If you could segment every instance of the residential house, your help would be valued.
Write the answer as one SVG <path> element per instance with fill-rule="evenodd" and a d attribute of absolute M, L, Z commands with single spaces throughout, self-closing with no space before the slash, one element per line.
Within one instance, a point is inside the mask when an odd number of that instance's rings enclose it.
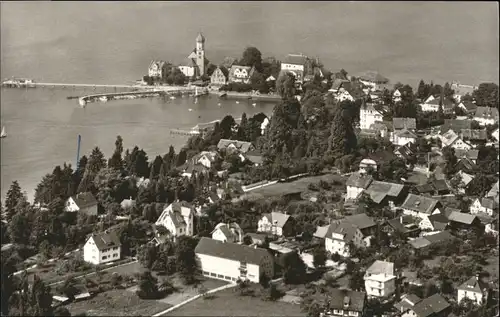
<path fill-rule="evenodd" d="M 182 172 L 181 176 L 191 178 L 195 173 L 199 174 L 203 174 L 207 175 L 208 174 L 210 169 L 203 165 L 192 161 L 189 161 L 189 162 L 185 164 L 185 167 Z"/>
<path fill-rule="evenodd" d="M 262 153 L 257 150 L 251 150 L 247 152 L 244 154 L 245 158 L 256 166 L 262 165 L 263 163 L 263 158 Z"/>
<path fill-rule="evenodd" d="M 462 171 L 468 173 L 475 173 L 477 169 L 477 166 L 472 159 L 466 157 L 462 157 L 461 159 L 460 157 L 455 167 L 455 169 L 458 171 Z"/>
<path fill-rule="evenodd" d="M 489 293 L 489 288 L 487 283 L 481 278 L 477 275 L 472 277 L 459 286 L 457 290 L 457 300 L 459 304 L 465 297 L 471 300 L 476 304 L 481 305 L 487 302 Z"/>
<path fill-rule="evenodd" d="M 392 136 L 392 143 L 398 146 L 403 146 L 409 143 L 415 143 L 417 138 L 417 136 L 412 132 L 406 129 L 401 129 L 403 130 L 395 130 Z"/>
<path fill-rule="evenodd" d="M 333 289 L 329 291 L 329 295 L 327 301 L 327 306 L 324 312 L 320 313 L 320 317 L 340 317 L 349 316 L 364 317 L 366 316 L 365 309 L 366 297 L 366 293 L 362 292 L 358 292 L 346 289 Z"/>
<path fill-rule="evenodd" d="M 441 231 L 445 230 L 448 225 L 449 221 L 447 217 L 445 215 L 441 214 L 432 214 L 434 215 L 423 216 L 422 220 L 419 222 L 419 226 L 421 230 L 437 231 Z"/>
<path fill-rule="evenodd" d="M 242 230 L 238 224 L 233 222 L 234 223 L 219 223 L 211 233 L 212 235 L 212 239 L 217 240 L 222 242 L 239 243 L 243 243 L 243 235 L 244 235 Z"/>
<path fill-rule="evenodd" d="M 162 226 L 166 228 L 169 232 L 171 236 L 176 237 L 184 235 L 190 236 L 194 235 L 194 215 L 196 212 L 193 206 L 186 202 L 182 201 L 172 203 L 164 209 L 162 213 L 158 219 L 155 223 L 156 226 Z"/>
<path fill-rule="evenodd" d="M 500 140 L 499 132 L 499 128 L 498 128 L 494 130 L 491 134 L 492 137 L 495 142 L 498 143 Z"/>
<path fill-rule="evenodd" d="M 366 247 L 362 232 L 359 228 L 352 224 L 343 220 L 342 222 L 335 222 L 329 225 L 327 231 L 325 235 L 325 247 L 326 251 L 332 254 L 336 253 L 344 257 L 350 257 L 351 253 L 349 246 L 351 242 L 357 247 L 360 248 Z"/>
<path fill-rule="evenodd" d="M 416 119 L 414 118 L 399 117 L 395 117 L 392 122 L 393 128 L 396 132 L 396 130 L 401 130 L 405 129 L 414 132 L 416 129 Z"/>
<path fill-rule="evenodd" d="M 228 81 L 229 71 L 223 66 L 218 66 L 213 72 L 210 78 L 210 81 L 211 85 L 218 86 L 222 86 L 226 85 Z"/>
<path fill-rule="evenodd" d="M 368 71 L 364 73 L 357 77 L 360 82 L 369 87 L 373 90 L 377 90 L 379 85 L 383 85 L 389 83 L 389 79 L 383 76 L 377 72 L 375 71 Z"/>
<path fill-rule="evenodd" d="M 477 215 L 485 229 L 484 232 L 488 234 L 490 234 L 496 237 L 500 236 L 499 235 L 499 221 L 498 216 L 494 217 L 491 217 L 485 214 L 479 214 Z"/>
<path fill-rule="evenodd" d="M 277 212 L 272 212 L 264 215 L 258 222 L 257 232 L 264 232 L 279 236 L 291 236 L 295 234 L 294 226 L 295 224 L 293 217 L 289 215 Z"/>
<path fill-rule="evenodd" d="M 376 204 L 383 205 L 388 205 L 392 208 L 394 208 L 396 204 L 399 204 L 406 193 L 405 186 L 400 184 L 393 183 L 380 181 L 372 181 L 369 185 L 365 191 Z"/>
<path fill-rule="evenodd" d="M 112 230 L 108 230 L 103 232 L 95 234 L 90 235 L 85 244 L 83 248 L 84 257 L 84 261 L 96 265 L 119 260 L 121 256 L 121 243 L 116 231 Z"/>
<path fill-rule="evenodd" d="M 411 247 L 413 252 L 423 250 L 433 245 L 439 245 L 446 242 L 451 241 L 456 238 L 447 231 L 441 231 L 439 232 L 430 234 L 410 240 L 408 241 Z"/>
<path fill-rule="evenodd" d="M 359 166 L 359 173 L 364 174 L 362 173 L 367 173 L 368 170 L 371 169 L 374 171 L 377 171 L 377 164 L 374 160 L 370 159 L 362 159 Z"/>
<path fill-rule="evenodd" d="M 420 227 L 414 223 L 412 216 L 402 215 L 398 217 L 387 221 L 389 233 L 394 233 L 396 232 L 401 234 L 406 237 L 417 237 L 421 231 Z"/>
<path fill-rule="evenodd" d="M 417 295 L 411 294 L 406 295 L 406 294 L 401 296 L 401 301 L 398 302 L 394 304 L 394 307 L 398 313 L 398 316 L 403 314 L 407 312 L 421 300 Z"/>
<path fill-rule="evenodd" d="M 486 194 L 486 197 L 492 198 L 498 202 L 499 192 L 499 181 L 497 181 L 492 187 L 490 191 Z"/>
<path fill-rule="evenodd" d="M 372 124 L 376 122 L 382 122 L 383 120 L 383 115 L 379 111 L 374 108 L 372 104 L 366 104 L 360 108 L 360 128 L 363 129 L 369 129 Z"/>
<path fill-rule="evenodd" d="M 452 212 L 448 217 L 448 219 L 450 223 L 450 227 L 454 229 L 463 229 L 482 228 L 482 225 L 480 220 L 476 215 L 472 215 L 467 213 L 457 212 Z"/>
<path fill-rule="evenodd" d="M 429 197 L 421 196 L 413 194 L 409 194 L 406 199 L 401 206 L 404 214 L 422 218 L 429 215 L 440 213 L 441 203 L 437 200 Z"/>
<path fill-rule="evenodd" d="M 251 142 L 240 141 L 236 140 L 221 139 L 217 145 L 218 150 L 226 149 L 225 150 L 233 151 L 237 151 L 244 154 L 251 150 L 255 149 L 254 148 Z"/>
<path fill-rule="evenodd" d="M 304 78 L 303 78 L 305 70 L 305 66 L 308 59 L 308 57 L 302 54 L 288 54 L 285 59 L 281 63 L 281 72 L 290 72 L 295 76 L 296 82 L 301 83 L 303 82 Z"/>
<path fill-rule="evenodd" d="M 338 78 L 334 80 L 330 89 L 329 88 L 329 92 L 336 93 L 338 93 L 343 84 L 348 83 L 350 83 L 349 80 Z"/>
<path fill-rule="evenodd" d="M 169 64 L 164 61 L 157 61 L 153 60 L 150 64 L 148 70 L 148 76 L 153 78 L 156 79 L 162 79 L 165 77 L 168 66 L 168 65 Z"/>
<path fill-rule="evenodd" d="M 488 138 L 486 129 L 480 129 L 482 130 L 474 129 L 462 129 L 460 133 L 461 136 L 464 141 L 466 141 L 475 147 L 486 144 Z"/>
<path fill-rule="evenodd" d="M 452 114 L 454 111 L 455 104 L 451 101 L 445 98 L 443 99 L 442 103 L 441 103 L 440 98 L 436 98 L 429 100 L 428 98 L 424 103 L 420 104 L 421 110 L 423 112 L 435 112 L 439 111 L 440 105 L 441 104 L 444 114 Z"/>
<path fill-rule="evenodd" d="M 363 236 L 363 241 L 366 246 L 370 246 L 370 241 L 376 229 L 376 224 L 374 220 L 370 217 L 364 213 L 360 213 L 362 214 L 358 214 L 347 216 L 340 221 L 352 224 L 353 225 L 360 230 Z"/>
<path fill-rule="evenodd" d="M 498 204 L 494 199 L 489 197 L 484 197 L 486 198 L 478 198 L 471 204 L 470 209 L 470 213 L 474 215 L 474 214 L 483 213 L 487 214 L 492 217 L 493 217 L 495 211 L 498 211 Z"/>
<path fill-rule="evenodd" d="M 418 150 L 415 144 L 410 142 L 402 146 L 397 147 L 394 151 L 394 154 L 398 157 L 402 159 L 406 162 L 410 160 L 417 154 L 417 150 Z"/>
<path fill-rule="evenodd" d="M 472 125 L 472 120 L 466 120 L 448 119 L 444 119 L 444 124 L 439 127 L 439 131 L 443 134 L 451 130 L 457 134 L 460 134 L 462 130 L 467 129 L 471 129 Z"/>
<path fill-rule="evenodd" d="M 401 92 L 398 90 L 400 89 L 396 89 L 393 93 L 392 97 L 394 102 L 400 102 L 402 100 L 401 96 L 402 96 Z"/>
<path fill-rule="evenodd" d="M 204 276 L 234 282 L 241 280 L 249 280 L 250 282 L 259 283 L 261 278 L 265 275 L 268 280 L 274 278 L 274 261 L 273 257 L 269 251 L 265 249 L 233 243 L 227 243 L 205 237 L 202 237 L 195 249 L 195 253 L 199 268 Z"/>
<path fill-rule="evenodd" d="M 250 74 L 251 68 L 250 66 L 232 65 L 229 71 L 228 79 L 230 83 L 244 83 L 248 84 L 250 81 Z"/>
<path fill-rule="evenodd" d="M 403 299 L 400 303 L 401 305 L 396 306 L 401 310 L 400 317 L 447 317 L 451 311 L 451 306 L 444 297 L 437 293 L 429 297 L 419 301 L 417 296 L 411 296 L 411 299 L 407 300 Z M 401 303 L 402 301 L 406 301 L 402 304 Z M 413 302 L 418 301 L 415 303 Z"/>
<path fill-rule="evenodd" d="M 478 87 L 477 86 L 469 85 L 463 85 L 459 83 L 454 81 L 451 85 L 451 88 L 454 92 L 453 98 L 458 102 L 460 102 L 461 101 L 463 96 L 467 95 L 472 96 L 474 89 L 475 91 Z"/>
<path fill-rule="evenodd" d="M 455 149 L 455 155 L 459 160 L 463 158 L 465 158 L 470 159 L 474 164 L 478 161 L 477 160 L 479 154 L 479 150 L 475 149 L 465 150 L 467 149 Z"/>
<path fill-rule="evenodd" d="M 364 98 L 365 94 L 361 88 L 358 83 L 347 82 L 349 83 L 343 83 L 342 85 L 334 96 L 336 100 L 341 102 L 346 100 L 353 101 Z"/>
<path fill-rule="evenodd" d="M 474 115 L 473 119 L 478 122 L 480 126 L 493 125 L 499 121 L 499 113 L 497 108 L 489 107 L 477 107 L 476 111 Z"/>
<path fill-rule="evenodd" d="M 470 101 L 460 101 L 457 107 L 458 107 L 463 110 L 463 111 L 469 115 L 473 115 L 477 109 L 477 105 L 474 103 Z"/>
<path fill-rule="evenodd" d="M 441 141 L 442 143 L 442 147 L 451 147 L 455 149 L 466 150 L 470 150 L 472 147 L 469 143 L 465 142 L 461 137 L 452 130 L 449 130 L 449 131 L 440 136 Z"/>
<path fill-rule="evenodd" d="M 394 294 L 396 287 L 395 283 L 396 281 L 396 275 L 394 269 L 394 264 L 395 263 L 377 260 L 366 270 L 364 277 L 365 285 L 365 289 L 368 297 L 373 297 L 386 298 Z"/>
<path fill-rule="evenodd" d="M 202 152 L 194 156 L 191 160 L 194 164 L 200 164 L 207 168 L 211 168 L 218 160 L 222 160 L 218 152 L 214 151 L 202 151 Z"/>
<path fill-rule="evenodd" d="M 128 198 L 130 199 L 124 199 L 120 204 L 121 208 L 124 209 L 128 209 L 132 208 L 136 206 L 136 201 L 132 199 L 132 197 Z"/>
<path fill-rule="evenodd" d="M 462 193 L 463 194 L 472 180 L 474 179 L 474 175 L 463 172 L 465 171 L 459 170 L 457 173 L 457 174 L 460 178 L 460 184 L 458 187 L 458 192 Z"/>
<path fill-rule="evenodd" d="M 371 124 L 368 130 L 374 131 L 373 132 L 376 138 L 377 137 L 385 138 L 389 136 L 389 130 L 387 126 L 384 122 L 373 122 L 375 123 Z"/>
<path fill-rule="evenodd" d="M 82 212 L 88 215 L 92 215 L 96 216 L 98 213 L 98 203 L 96 199 L 91 192 L 85 192 L 83 193 L 79 193 L 74 196 L 68 198 L 65 203 L 64 211 L 73 213 L 74 212 Z"/>
<path fill-rule="evenodd" d="M 361 173 L 352 173 L 346 183 L 347 188 L 347 192 L 345 196 L 345 200 L 352 200 L 357 199 L 360 194 L 369 186 L 373 179 L 370 175 L 365 174 Z"/>

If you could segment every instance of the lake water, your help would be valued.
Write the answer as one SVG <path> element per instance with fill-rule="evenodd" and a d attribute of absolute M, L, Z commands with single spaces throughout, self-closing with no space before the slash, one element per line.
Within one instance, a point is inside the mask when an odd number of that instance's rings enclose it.
<path fill-rule="evenodd" d="M 353 75 L 366 70 L 376 70 L 394 82 L 399 81 L 415 85 L 421 79 L 438 83 L 455 80 L 468 84 L 490 81 L 498 82 L 499 49 L 498 26 L 498 3 L 491 3 L 356 2 L 201 2 L 194 3 L 162 2 L 0 2 L 0 36 L 1 78 L 16 76 L 33 78 L 38 81 L 77 83 L 104 83 L 113 84 L 130 83 L 142 77 L 152 59 L 163 59 L 179 64 L 192 51 L 197 33 L 202 30 L 206 38 L 206 56 L 212 63 L 220 63 L 226 55 L 239 57 L 245 47 L 250 45 L 258 47 L 264 55 L 282 58 L 288 53 L 303 53 L 319 57 L 328 68 L 336 71 L 343 68 Z M 50 172 L 55 165 L 75 161 L 77 135 L 82 134 L 82 153 L 86 154 L 97 144 L 109 157 L 117 134 L 122 135 L 126 147 L 137 145 L 145 149 L 150 157 L 166 152 L 170 144 L 180 146 L 186 139 L 169 135 L 170 128 L 189 128 L 200 122 L 213 121 L 229 113 L 238 118 L 244 110 L 248 114 L 260 111 L 270 113 L 273 105 L 259 103 L 256 107 L 225 100 L 219 108 L 216 99 L 207 98 L 194 105 L 191 100 L 163 101 L 159 99 L 116 101 L 103 104 L 91 104 L 84 109 L 78 107 L 75 100 L 66 100 L 67 96 L 80 94 L 72 91 L 37 89 L 25 91 L 2 89 L 0 119 L 10 136 L 1 140 L 1 197 L 16 178 L 29 193 L 45 173 Z"/>

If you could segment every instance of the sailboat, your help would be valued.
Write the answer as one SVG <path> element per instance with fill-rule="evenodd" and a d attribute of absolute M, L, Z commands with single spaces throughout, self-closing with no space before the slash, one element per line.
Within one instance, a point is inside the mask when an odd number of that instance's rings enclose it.
<path fill-rule="evenodd" d="M 5 131 L 5 127 L 2 127 L 1 133 L 0 134 L 0 138 L 5 138 L 7 135 Z"/>

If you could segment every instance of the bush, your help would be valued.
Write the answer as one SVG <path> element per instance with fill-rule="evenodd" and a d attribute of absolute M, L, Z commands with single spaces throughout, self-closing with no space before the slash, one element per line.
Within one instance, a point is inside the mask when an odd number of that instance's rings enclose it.
<path fill-rule="evenodd" d="M 270 286 L 266 291 L 262 293 L 262 296 L 264 300 L 272 301 L 276 301 L 277 300 L 285 295 L 286 294 L 275 285 L 277 284 L 270 284 Z"/>

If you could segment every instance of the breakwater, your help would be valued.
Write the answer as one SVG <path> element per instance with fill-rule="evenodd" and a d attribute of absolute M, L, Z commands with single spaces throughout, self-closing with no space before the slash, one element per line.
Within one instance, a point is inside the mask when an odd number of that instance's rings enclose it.
<path fill-rule="evenodd" d="M 228 92 L 210 91 L 209 93 L 213 95 L 216 95 L 223 98 L 232 99 L 244 99 L 252 101 L 258 101 L 256 100 L 264 101 L 277 102 L 281 100 L 281 97 L 278 95 L 257 94 L 249 93 L 245 93 L 231 92 L 233 91 Z"/>
<path fill-rule="evenodd" d="M 182 87 L 174 88 L 170 87 L 170 89 L 157 89 L 137 91 L 114 93 L 106 93 L 89 95 L 83 96 L 78 99 L 79 105 L 83 107 L 90 102 L 97 102 L 95 101 L 106 102 L 112 100 L 134 99 L 141 98 L 155 97 L 164 96 L 170 96 L 186 94 L 191 94 L 195 92 L 195 88 Z"/>

